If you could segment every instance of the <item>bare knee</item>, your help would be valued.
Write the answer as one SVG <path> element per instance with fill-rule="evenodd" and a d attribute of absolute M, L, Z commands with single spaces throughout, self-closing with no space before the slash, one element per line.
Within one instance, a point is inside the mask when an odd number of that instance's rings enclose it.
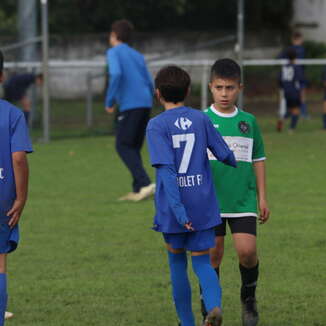
<path fill-rule="evenodd" d="M 254 248 L 245 248 L 238 251 L 238 253 L 239 261 L 241 265 L 247 268 L 250 268 L 256 266 L 258 260 L 257 255 L 256 249 Z"/>
<path fill-rule="evenodd" d="M 214 268 L 218 268 L 220 265 L 221 264 L 224 253 L 224 237 L 216 237 L 216 242 L 215 247 L 210 249 L 210 258 L 211 264 L 213 267 Z"/>
<path fill-rule="evenodd" d="M 173 247 L 169 244 L 166 244 L 166 247 L 168 251 L 174 254 L 180 254 L 186 251 L 184 250 L 186 249 L 177 249 L 171 248 Z"/>

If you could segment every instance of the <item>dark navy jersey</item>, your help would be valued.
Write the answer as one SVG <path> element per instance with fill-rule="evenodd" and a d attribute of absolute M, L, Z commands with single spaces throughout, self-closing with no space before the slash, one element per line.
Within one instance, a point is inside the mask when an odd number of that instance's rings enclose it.
<path fill-rule="evenodd" d="M 3 85 L 4 91 L 4 96 L 7 101 L 12 102 L 21 100 L 26 94 L 27 91 L 30 86 L 34 83 L 36 78 L 35 74 L 17 74 L 7 79 Z"/>
<path fill-rule="evenodd" d="M 189 220 L 196 231 L 208 229 L 221 223 L 218 204 L 215 193 L 207 152 L 207 147 L 213 152 L 217 159 L 231 165 L 236 165 L 233 153 L 216 130 L 206 115 L 200 111 L 186 107 L 178 107 L 166 111 L 150 120 L 147 129 L 147 140 L 152 166 L 167 165 L 175 166 L 177 173 L 177 183 L 179 187 L 181 201 L 185 208 Z M 154 221 L 154 229 L 160 232 L 169 233 L 176 233 L 187 232 L 185 228 L 179 224 L 168 202 L 166 190 L 162 181 L 157 173 L 155 199 L 156 215 Z"/>
<path fill-rule="evenodd" d="M 299 99 L 300 97 L 300 91 L 304 83 L 304 79 L 303 70 L 301 66 L 294 64 L 289 64 L 282 66 L 281 71 L 279 78 L 280 86 L 284 91 L 284 95 L 286 99 Z"/>
<path fill-rule="evenodd" d="M 305 50 L 303 46 L 301 45 L 291 45 L 286 49 L 281 52 L 278 57 L 280 59 L 288 59 L 288 51 L 290 50 L 294 50 L 296 54 L 296 58 L 299 59 L 304 59 L 305 57 Z"/>

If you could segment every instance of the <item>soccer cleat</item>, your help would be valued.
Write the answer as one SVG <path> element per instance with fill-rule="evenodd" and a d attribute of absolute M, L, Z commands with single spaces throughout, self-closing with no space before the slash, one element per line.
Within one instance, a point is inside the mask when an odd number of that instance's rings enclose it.
<path fill-rule="evenodd" d="M 222 312 L 220 308 L 218 307 L 216 307 L 210 311 L 206 317 L 206 318 L 204 321 L 203 326 L 218 326 L 222 325 Z"/>
<path fill-rule="evenodd" d="M 134 195 L 131 200 L 137 202 L 145 199 L 153 195 L 155 192 L 156 185 L 152 183 L 147 186 L 141 188 L 139 192 Z"/>
<path fill-rule="evenodd" d="M 119 198 L 118 197 L 118 201 L 122 201 L 133 200 L 133 198 L 135 198 L 136 193 L 134 192 L 130 192 L 125 195 Z"/>
<path fill-rule="evenodd" d="M 10 319 L 15 315 L 11 312 L 5 311 L 5 320 Z"/>
<path fill-rule="evenodd" d="M 258 325 L 259 317 L 257 309 L 257 303 L 255 298 L 254 297 L 250 297 L 243 301 L 242 302 L 242 325 L 245 326 L 254 326 Z"/>

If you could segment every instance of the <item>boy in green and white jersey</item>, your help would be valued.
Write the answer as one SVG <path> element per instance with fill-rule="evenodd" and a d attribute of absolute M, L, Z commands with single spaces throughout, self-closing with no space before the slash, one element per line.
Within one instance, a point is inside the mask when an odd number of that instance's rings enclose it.
<path fill-rule="evenodd" d="M 238 64 L 230 59 L 222 59 L 215 62 L 211 70 L 211 79 L 209 86 L 215 103 L 205 111 L 214 125 L 229 146 L 234 152 L 237 163 L 237 169 L 232 169 L 219 163 L 210 152 L 209 155 L 217 196 L 219 200 L 222 220 L 222 224 L 216 227 L 216 247 L 211 250 L 211 262 L 218 275 L 224 251 L 224 237 L 226 233 L 226 223 L 228 223 L 232 234 L 234 245 L 238 255 L 242 284 L 241 288 L 242 316 L 242 322 L 244 326 L 255 326 L 258 322 L 258 316 L 255 293 L 258 276 L 258 260 L 256 246 L 256 239 L 257 217 L 263 224 L 269 219 L 269 210 L 266 198 L 265 183 L 265 156 L 263 140 L 256 120 L 254 116 L 237 108 L 235 104 L 242 87 L 241 82 L 241 70 Z M 206 309 L 202 306 L 204 315 Z"/>

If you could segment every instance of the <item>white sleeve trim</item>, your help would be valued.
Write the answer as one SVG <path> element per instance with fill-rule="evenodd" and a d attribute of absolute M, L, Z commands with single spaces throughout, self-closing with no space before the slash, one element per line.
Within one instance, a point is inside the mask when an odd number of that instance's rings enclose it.
<path fill-rule="evenodd" d="M 254 159 L 253 158 L 253 162 L 263 161 L 266 160 L 266 157 L 263 157 Z"/>
<path fill-rule="evenodd" d="M 247 217 L 258 217 L 257 213 L 253 212 L 247 212 L 245 213 L 221 213 L 220 216 L 224 218 L 230 218 Z"/>

